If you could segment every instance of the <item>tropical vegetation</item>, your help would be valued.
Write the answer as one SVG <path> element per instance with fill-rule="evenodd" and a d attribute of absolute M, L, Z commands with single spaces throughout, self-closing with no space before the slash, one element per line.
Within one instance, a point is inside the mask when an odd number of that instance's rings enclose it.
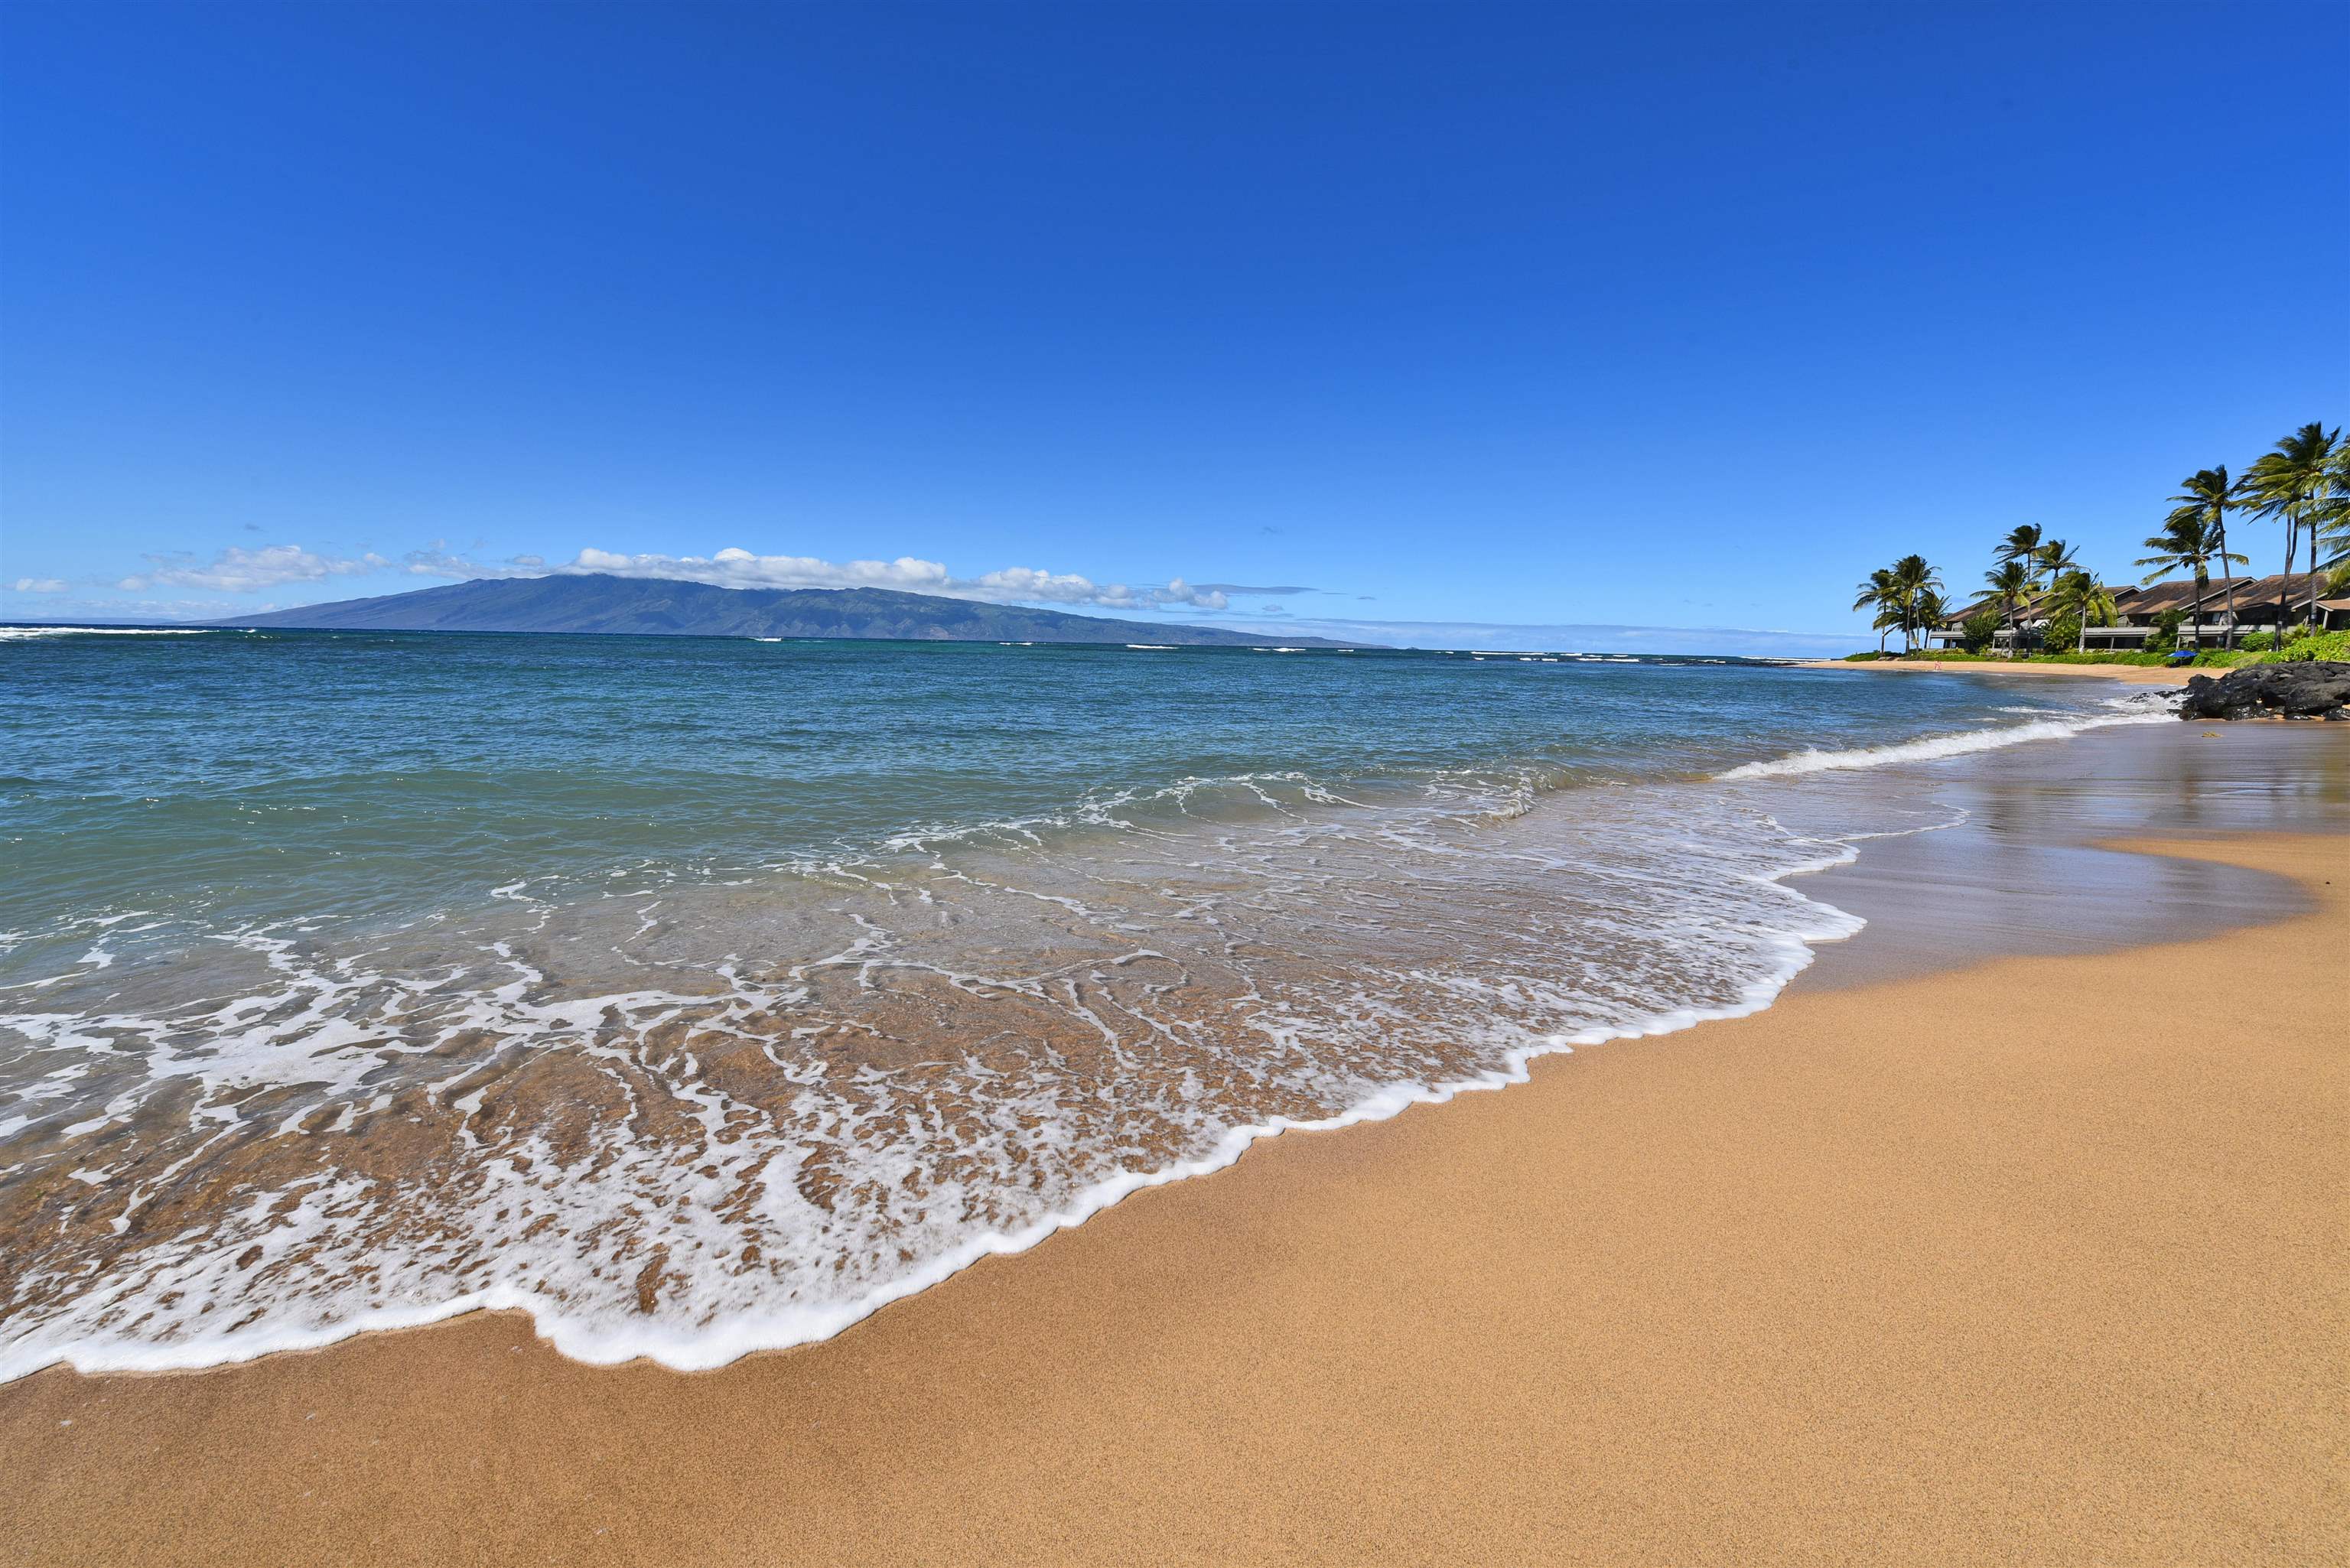
<path fill-rule="evenodd" d="M 2196 586 L 2191 618 L 2194 625 L 2201 626 L 2211 566 L 2217 564 L 2225 576 L 2230 564 L 2249 565 L 2249 557 L 2225 552 L 2223 526 L 2200 506 L 2190 504 L 2175 509 L 2166 519 L 2161 532 L 2144 540 L 2144 546 L 2154 553 L 2138 559 L 2136 565 L 2155 568 L 2140 580 L 2148 585 L 2184 571 L 2192 576 Z M 2232 585 L 2229 596 L 2232 608 Z"/>
<path fill-rule="evenodd" d="M 2231 482 L 2225 465 L 2199 471 L 2182 482 L 2182 493 L 2173 497 L 2174 509 L 2165 522 L 2165 534 L 2176 531 L 2181 538 L 2197 537 L 2210 541 L 2211 556 L 2223 562 L 2249 563 L 2248 557 L 2228 552 L 2226 541 L 2226 514 L 2230 505 L 2242 504 L 2246 486 L 2242 481 Z M 2223 566 L 2227 628 L 2224 635 L 2229 648 L 2234 647 L 2235 578 Z M 2162 548 L 2150 538 L 2148 547 Z"/>
<path fill-rule="evenodd" d="M 2117 618 L 2117 608 L 2112 590 L 2090 570 L 2074 568 L 2054 580 L 2050 601 L 2054 617 L 2047 642 L 2053 651 L 2073 651 L 2078 648 L 2082 628 L 2092 626 L 2112 626 Z M 2056 635 L 2057 628 L 2069 627 L 2069 635 Z"/>
<path fill-rule="evenodd" d="M 2339 524 L 2344 507 L 2341 429 L 2327 431 L 2320 421 L 2302 426 L 2253 463 L 2244 478 L 2257 514 L 2283 519 L 2286 528 L 2285 575 L 2292 576 L 2300 535 L 2308 535 L 2310 555 L 2309 572 L 2318 572 L 2321 550 L 2329 535 L 2339 546 Z M 2317 584 L 2313 576 L 2306 621 L 2316 622 Z"/>
<path fill-rule="evenodd" d="M 2080 647 L 2085 628 L 2114 626 L 2119 614 L 2114 589 L 2083 561 L 2079 549 L 2033 524 L 2016 524 L 1998 541 L 1971 608 L 1948 603 L 1939 570 L 1915 554 L 1872 572 L 1858 586 L 1853 608 L 1871 612 L 1882 658 L 1892 633 L 1900 632 L 1905 659 L 1981 658 L 2006 630 L 2004 656 L 2015 659 L 2023 649 L 2022 620 L 2027 608 L 2045 618 L 2039 657 L 2075 660 L 2160 661 L 2178 647 L 2178 627 L 2201 628 L 2215 574 L 2224 611 L 2221 649 L 2198 648 L 2198 662 L 2350 656 L 2350 633 L 2323 633 L 2319 601 L 2350 596 L 2350 443 L 2340 428 L 2312 421 L 2296 429 L 2235 477 L 2225 464 L 2199 469 L 2185 477 L 2136 566 L 2150 569 L 2141 582 L 2189 576 L 2196 585 L 2190 609 L 2178 611 L 2150 635 L 2144 651 L 2089 653 Z M 2284 538 L 2283 576 L 2307 575 L 2306 597 L 2287 607 L 2282 641 L 2266 632 L 2247 639 L 2240 655 L 2236 637 L 2238 568 L 2249 568 L 2251 557 L 2230 545 L 2231 514 L 2279 524 Z M 1934 649 L 1929 641 L 1965 608 L 1955 636 L 1963 651 Z"/>
<path fill-rule="evenodd" d="M 1853 609 L 1875 608 L 1876 616 L 1870 628 L 1880 631 L 1880 654 L 1888 633 L 1898 628 L 1904 639 L 1904 653 L 1914 651 L 1918 641 L 1950 615 L 1939 573 L 1920 556 L 1911 555 L 1875 572 L 1860 584 Z"/>

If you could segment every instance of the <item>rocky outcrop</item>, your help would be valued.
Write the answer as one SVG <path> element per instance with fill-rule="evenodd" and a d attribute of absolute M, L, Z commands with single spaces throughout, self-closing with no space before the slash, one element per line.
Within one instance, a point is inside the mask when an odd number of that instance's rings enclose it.
<path fill-rule="evenodd" d="M 2350 720 L 2350 662 L 2291 661 L 2251 665 L 2230 670 L 2217 679 L 2199 674 L 2189 680 L 2179 715 L 2188 720 L 2236 719 L 2271 717 Z"/>

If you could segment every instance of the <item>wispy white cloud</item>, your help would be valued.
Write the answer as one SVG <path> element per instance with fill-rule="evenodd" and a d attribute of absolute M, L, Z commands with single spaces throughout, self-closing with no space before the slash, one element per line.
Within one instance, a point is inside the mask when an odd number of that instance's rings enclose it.
<path fill-rule="evenodd" d="M 905 556 L 890 561 L 867 560 L 835 563 L 814 557 L 759 555 L 736 547 L 723 548 L 709 557 L 644 554 L 626 555 L 588 547 L 568 564 L 542 569 L 562 574 L 594 573 L 698 582 L 730 587 L 773 588 L 879 588 L 998 603 L 1044 603 L 1118 609 L 1183 607 L 1221 610 L 1231 601 L 1216 585 L 1191 585 L 1180 576 L 1162 586 L 1137 587 L 1119 583 L 1100 583 L 1084 576 L 1028 567 L 1003 568 L 972 577 L 957 577 L 941 563 Z"/>
<path fill-rule="evenodd" d="M 1180 605 L 1200 609 L 1221 611 L 1229 605 L 1228 591 L 1223 586 L 1209 584 L 1191 586 L 1180 576 L 1170 580 L 1163 590 L 1154 590 L 1151 595 L 1152 603 L 1159 606 Z M 1259 590 L 1233 587 L 1231 592 L 1252 593 Z"/>
<path fill-rule="evenodd" d="M 192 556 L 149 555 L 150 568 L 121 580 L 115 586 L 124 592 L 142 593 L 156 586 L 185 587 L 228 593 L 250 593 L 289 585 L 318 582 L 338 576 L 368 575 L 391 568 L 392 563 L 370 551 L 351 558 L 320 555 L 296 545 L 278 545 L 249 550 L 233 545 L 222 550 L 209 562 L 197 563 Z"/>
<path fill-rule="evenodd" d="M 1135 586 L 1035 567 L 1007 567 L 971 576 L 957 576 L 942 563 L 915 557 L 835 562 L 810 556 L 758 554 L 738 547 L 723 548 L 707 556 L 614 552 L 589 545 L 569 561 L 551 563 L 536 554 L 480 561 L 439 539 L 394 559 L 372 551 L 337 555 L 291 544 L 224 548 L 207 561 L 192 555 L 148 555 L 148 567 L 112 585 L 121 592 L 140 594 L 165 586 L 240 595 L 377 574 L 449 579 L 596 574 L 695 582 L 736 588 L 880 588 L 1003 604 L 1046 604 L 1122 611 L 1223 612 L 1237 597 L 1252 597 L 1315 591 L 1310 588 L 1191 582 L 1179 576 L 1161 585 Z"/>
<path fill-rule="evenodd" d="M 397 562 L 371 550 L 348 556 L 317 552 L 296 544 L 276 545 L 250 549 L 230 545 L 204 562 L 191 555 L 148 555 L 148 567 L 113 585 L 121 591 L 140 594 L 157 586 L 194 587 L 215 592 L 246 594 L 341 577 L 389 573 L 458 580 L 484 576 L 518 575 L 514 565 L 484 565 L 450 552 L 446 541 L 436 540 L 424 548 L 408 551 Z M 535 557 L 523 558 L 531 566 L 544 565 Z"/>
<path fill-rule="evenodd" d="M 486 567 L 465 557 L 448 552 L 445 541 L 436 540 L 425 548 L 406 552 L 400 564 L 400 570 L 408 575 L 463 580 L 489 576 L 513 575 L 499 567 Z"/>
<path fill-rule="evenodd" d="M 69 586 L 65 580 L 54 578 L 37 578 L 26 576 L 16 579 L 9 585 L 12 591 L 20 593 L 41 594 L 54 594 L 65 592 Z"/>

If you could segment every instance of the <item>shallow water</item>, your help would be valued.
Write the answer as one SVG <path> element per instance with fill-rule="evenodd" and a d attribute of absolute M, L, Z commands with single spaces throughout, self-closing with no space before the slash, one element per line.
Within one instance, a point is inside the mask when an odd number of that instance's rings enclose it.
<path fill-rule="evenodd" d="M 1356 1118 L 1519 1075 L 1530 1054 L 1754 1009 L 1857 920 L 1786 877 L 1850 860 L 1861 843 L 1966 822 L 1944 785 L 1966 759 L 2160 717 L 2155 700 L 2087 682 L 2008 686 L 1730 665 L 1451 656 L 523 637 L 222 633 L 154 638 L 19 637 L 2 648 L 9 902 L 0 988 L 0 1377 L 64 1358 L 85 1367 L 199 1365 L 489 1304 L 526 1307 L 567 1354 L 700 1366 L 821 1335 L 987 1251 L 1019 1247 L 1140 1185 L 1216 1167 L 1267 1129 Z"/>
<path fill-rule="evenodd" d="M 2350 833 L 2350 730 L 2337 724 L 2256 724 L 2114 726 L 2067 746 L 2016 746 L 1971 766 L 1939 770 L 1934 797 L 1964 816 L 1951 830 L 1887 841 L 1807 884 L 1807 893 L 1867 919 L 1868 940 L 1827 949 L 1801 981 L 1805 987 L 1869 983 L 2011 954 L 2080 954 L 2190 940 L 2215 930 L 2281 919 L 2307 907 L 2302 889 L 2287 879 L 2203 860 L 2123 853 L 2101 846 L 2111 840 L 2191 840 L 2230 832 Z M 1821 792 L 1868 790 L 1869 775 L 1849 774 Z"/>

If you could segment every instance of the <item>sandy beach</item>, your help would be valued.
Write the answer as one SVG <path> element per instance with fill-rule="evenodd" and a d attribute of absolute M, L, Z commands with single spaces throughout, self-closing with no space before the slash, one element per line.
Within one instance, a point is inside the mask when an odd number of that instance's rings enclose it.
<path fill-rule="evenodd" d="M 208 4 L 0 5 L 0 1519 L 5 1568 L 2350 1568 L 2350 318 L 2339 108 L 2350 5 L 1628 5 Z"/>
<path fill-rule="evenodd" d="M 2327 1562 L 2350 1549 L 2350 1059 L 2340 1026 L 2350 930 L 2350 838 L 2277 833 L 2125 846 L 2151 871 L 2210 869 L 2273 919 L 2201 939 L 1797 988 L 1764 1014 L 1539 1062 L 1531 1084 L 1337 1133 L 1278 1137 L 1221 1175 L 1144 1193 L 1029 1253 L 987 1262 L 824 1343 L 697 1375 L 565 1362 L 517 1315 L 485 1315 L 205 1373 L 87 1378 L 56 1368 L 0 1389 L 15 1562 L 61 1563 L 1193 1563 Z"/>
<path fill-rule="evenodd" d="M 2147 666 L 1994 660 L 1975 661 L 1929 660 L 1905 662 L 1891 660 L 1848 661 L 1822 659 L 1799 661 L 1793 667 L 1811 670 L 1939 674 L 1965 674 L 2030 678 L 2080 677 L 2112 680 L 2129 685 L 2168 688 L 2184 686 L 2192 675 L 2212 671 Z"/>

